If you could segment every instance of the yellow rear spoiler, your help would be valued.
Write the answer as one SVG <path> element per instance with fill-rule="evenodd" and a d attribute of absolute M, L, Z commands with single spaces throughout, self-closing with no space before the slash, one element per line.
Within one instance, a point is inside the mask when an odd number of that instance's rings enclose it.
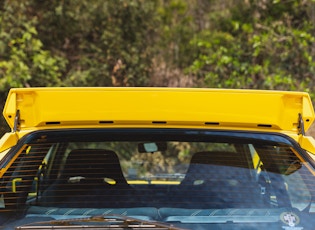
<path fill-rule="evenodd" d="M 156 125 L 175 126 L 203 126 L 245 128 L 295 132 L 296 133 L 305 133 L 314 121 L 314 110 L 308 93 L 298 92 L 251 90 L 174 88 L 82 88 L 16 88 L 10 90 L 4 109 L 3 114 L 7 122 L 13 131 L 53 128 L 98 126 L 111 125 L 147 125 L 152 126 Z"/>

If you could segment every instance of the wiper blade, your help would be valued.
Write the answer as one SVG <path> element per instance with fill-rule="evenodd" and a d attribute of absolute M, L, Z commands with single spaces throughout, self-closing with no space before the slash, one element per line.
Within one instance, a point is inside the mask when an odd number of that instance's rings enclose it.
<path fill-rule="evenodd" d="M 56 220 L 37 222 L 21 226 L 14 228 L 17 230 L 36 230 L 57 229 L 61 230 L 62 229 L 108 229 L 126 229 L 145 230 L 149 229 L 162 230 L 184 230 L 181 228 L 175 227 L 172 225 L 167 225 L 159 222 L 153 221 L 142 220 L 126 216 L 118 215 L 102 215 L 100 216 L 96 216 L 85 218 L 78 218 L 70 219 Z"/>
<path fill-rule="evenodd" d="M 191 223 L 200 223 L 215 224 L 236 223 L 269 223 L 278 222 L 279 220 L 279 216 L 170 216 L 165 219 L 165 221 L 169 222 L 178 223 L 186 223 L 184 224 Z"/>

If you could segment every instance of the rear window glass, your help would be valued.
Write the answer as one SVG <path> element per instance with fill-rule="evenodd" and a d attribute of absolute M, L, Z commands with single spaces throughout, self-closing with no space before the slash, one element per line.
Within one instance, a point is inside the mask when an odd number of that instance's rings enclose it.
<path fill-rule="evenodd" d="M 303 211 L 313 212 L 314 188 L 314 172 L 311 165 L 305 161 L 294 146 L 285 137 L 256 134 L 208 132 L 198 131 L 162 132 L 149 130 L 134 132 L 130 130 L 122 130 L 118 133 L 102 132 L 72 132 L 37 135 L 25 142 L 13 163 L 3 163 L 3 167 L 12 164 L 4 175 L 1 184 L 1 211 L 19 210 L 31 215 L 45 215 L 49 214 L 67 215 L 98 214 L 113 210 L 124 209 L 133 210 L 133 215 L 166 222 L 181 221 L 183 216 L 203 215 L 219 215 L 219 210 L 243 210 L 246 217 L 250 211 L 277 212 L 278 217 L 287 208 Z"/>

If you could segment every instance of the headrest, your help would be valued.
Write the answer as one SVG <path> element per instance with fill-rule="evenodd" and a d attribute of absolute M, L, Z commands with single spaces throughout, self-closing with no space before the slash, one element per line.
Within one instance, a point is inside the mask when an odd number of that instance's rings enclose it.
<path fill-rule="evenodd" d="M 219 165 L 226 166 L 243 167 L 248 168 L 248 164 L 246 160 L 247 159 L 244 159 L 242 155 L 236 152 L 216 151 L 205 151 L 203 152 L 198 152 L 193 155 L 191 159 L 190 164 L 204 164 Z"/>
<path fill-rule="evenodd" d="M 238 153 L 234 152 L 213 151 L 197 152 L 192 156 L 189 167 L 184 180 L 181 182 L 184 184 L 193 184 L 197 181 L 203 181 L 208 180 L 212 181 L 227 180 L 236 180 L 242 178 L 249 177 L 250 174 L 249 169 L 249 165 L 245 159 L 243 159 L 243 156 Z"/>
<path fill-rule="evenodd" d="M 116 183 L 127 183 L 123 175 L 120 165 L 119 159 L 115 152 L 110 150 L 96 149 L 75 149 L 70 152 L 68 156 L 64 167 L 63 176 L 68 178 L 73 177 L 96 178 L 108 178 L 113 179 Z"/>

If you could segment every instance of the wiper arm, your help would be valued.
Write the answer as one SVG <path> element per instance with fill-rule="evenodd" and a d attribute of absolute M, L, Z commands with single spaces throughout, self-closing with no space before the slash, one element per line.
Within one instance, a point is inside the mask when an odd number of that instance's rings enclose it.
<path fill-rule="evenodd" d="M 167 230 L 184 230 L 181 228 L 175 227 L 172 225 L 167 225 L 159 222 L 153 221 L 142 220 L 126 216 L 118 215 L 103 215 L 99 216 L 94 216 L 86 218 L 80 218 L 57 220 L 45 221 L 28 224 L 22 226 L 16 227 L 16 230 L 31 230 L 62 229 L 133 229 L 144 230 L 148 229 Z"/>

